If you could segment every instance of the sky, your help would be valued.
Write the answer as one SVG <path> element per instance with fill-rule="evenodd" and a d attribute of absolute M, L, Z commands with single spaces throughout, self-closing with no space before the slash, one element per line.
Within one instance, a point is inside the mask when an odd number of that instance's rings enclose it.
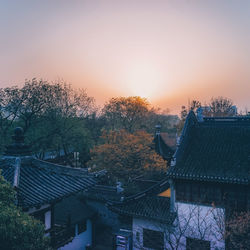
<path fill-rule="evenodd" d="M 80 1 L 72 0 L 68 1 L 60 0 L 0 0 L 0 87 L 24 84 L 25 79 L 40 78 L 51 81 L 62 79 L 77 88 L 85 88 L 90 96 L 95 97 L 98 105 L 102 105 L 112 97 L 125 96 L 140 96 L 145 97 L 155 106 L 170 110 L 171 113 L 178 113 L 181 106 L 187 104 L 189 100 L 196 99 L 207 103 L 212 97 L 223 96 L 232 99 L 240 109 L 250 108 L 250 1 L 244 0 L 211 0 L 207 1 L 197 0 L 150 0 L 112 0 L 84 0 Z"/>

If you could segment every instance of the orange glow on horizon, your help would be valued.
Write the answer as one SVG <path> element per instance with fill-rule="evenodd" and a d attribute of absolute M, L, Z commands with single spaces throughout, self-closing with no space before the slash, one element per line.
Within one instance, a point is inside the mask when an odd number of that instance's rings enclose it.
<path fill-rule="evenodd" d="M 226 1 L 163 1 L 159 0 L 151 1 L 146 0 L 120 1 L 111 0 L 103 1 L 53 1 L 45 0 L 40 2 L 29 1 L 12 4 L 8 1 L 3 2 L 0 9 L 2 22 L 0 22 L 1 39 L 0 48 L 1 55 L 0 64 L 0 87 L 4 87 L 23 83 L 25 79 L 40 78 L 52 81 L 61 78 L 76 87 L 85 88 L 90 96 L 94 97 L 98 105 L 102 106 L 110 98 L 118 96 L 139 96 L 146 97 L 153 106 L 159 106 L 163 109 L 170 109 L 170 113 L 179 113 L 181 105 L 187 105 L 188 100 L 197 99 L 203 102 L 208 102 L 214 96 L 224 96 L 230 98 L 242 109 L 250 105 L 249 99 L 250 81 L 249 61 L 250 55 L 250 2 Z"/>

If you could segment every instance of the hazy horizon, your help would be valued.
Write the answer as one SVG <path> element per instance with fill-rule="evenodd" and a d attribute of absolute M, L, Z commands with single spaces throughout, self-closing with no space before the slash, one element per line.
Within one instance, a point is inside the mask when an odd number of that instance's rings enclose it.
<path fill-rule="evenodd" d="M 145 0 L 123 1 L 13 1 L 0 0 L 0 50 L 1 54 L 0 65 L 0 87 L 24 84 L 24 79 L 41 78 L 51 81 L 61 78 L 75 87 L 86 88 L 88 94 L 96 99 L 98 105 L 103 105 L 109 98 L 119 96 L 139 96 L 146 97 L 153 106 L 159 106 L 163 109 L 170 109 L 171 113 L 179 114 L 180 106 L 187 105 L 188 100 L 197 99 L 203 102 L 208 102 L 212 97 L 223 96 L 232 99 L 241 110 L 250 107 L 249 97 L 250 75 L 249 67 L 250 55 L 250 1 L 149 1 Z"/>

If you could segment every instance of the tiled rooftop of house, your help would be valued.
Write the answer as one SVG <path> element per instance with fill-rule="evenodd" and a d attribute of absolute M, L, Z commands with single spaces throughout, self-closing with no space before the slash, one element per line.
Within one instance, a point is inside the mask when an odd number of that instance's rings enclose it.
<path fill-rule="evenodd" d="M 108 201 L 115 201 L 120 200 L 121 196 L 121 193 L 117 192 L 117 187 L 113 186 L 103 185 L 94 185 L 94 186 L 84 192 L 83 191 L 83 196 L 89 199 L 103 201 L 103 202 Z"/>
<path fill-rule="evenodd" d="M 156 134 L 154 139 L 155 147 L 156 152 L 161 155 L 164 159 L 168 160 L 171 158 L 174 153 L 176 146 L 176 138 L 172 136 L 171 136 L 167 133 L 160 133 L 160 127 L 158 124 Z"/>
<path fill-rule="evenodd" d="M 123 201 L 118 202 L 114 202 L 111 204 L 109 204 L 110 209 L 115 212 L 119 214 L 136 217 L 157 220 L 157 221 L 171 223 L 175 217 L 174 213 L 170 212 L 170 198 L 165 196 L 158 196 L 158 194 L 164 191 L 169 188 L 169 184 L 167 179 L 164 179 L 148 188 L 142 192 L 136 194 L 128 197 L 125 197 Z"/>
<path fill-rule="evenodd" d="M 60 225 L 66 225 L 70 222 L 73 226 L 77 223 L 84 221 L 85 221 L 90 218 L 95 214 L 94 210 L 82 201 L 81 201 L 79 196 L 78 198 L 75 194 L 64 199 L 60 202 L 55 204 L 54 209 L 55 219 L 54 217 L 55 223 L 55 224 Z"/>
<path fill-rule="evenodd" d="M 249 184 L 250 178 L 250 117 L 203 118 L 203 121 L 198 121 L 192 110 L 188 116 L 181 136 L 180 143 L 174 156 L 173 163 L 167 173 L 168 177 L 179 179 L 187 179 L 213 181 L 230 183 Z"/>
<path fill-rule="evenodd" d="M 155 220 L 160 222 L 164 222 L 171 223 L 175 217 L 175 214 L 170 212 L 170 198 L 153 195 L 151 196 L 146 195 L 148 196 L 139 197 L 139 198 L 124 202 L 120 204 L 112 205 L 111 210 L 119 214 L 141 218 L 143 218 Z"/>
<path fill-rule="evenodd" d="M 24 145 L 24 139 L 21 128 L 15 129 L 15 134 L 13 137 L 13 144 L 7 147 L 6 154 L 0 161 L 0 165 L 1 173 L 8 182 L 15 187 L 17 191 L 18 205 L 25 209 L 26 208 L 37 206 L 61 199 L 61 198 L 80 191 L 85 190 L 96 184 L 96 178 L 92 175 L 87 174 L 85 170 L 72 168 L 50 163 L 36 159 L 32 156 L 26 145 Z"/>
<path fill-rule="evenodd" d="M 14 185 L 16 169 L 19 168 L 18 180 L 18 184 L 16 186 L 18 193 L 18 204 L 24 208 L 45 204 L 71 194 L 88 188 L 92 186 L 96 183 L 95 178 L 86 174 L 86 172 L 79 169 L 74 169 L 38 160 L 31 157 L 26 159 L 20 159 L 20 165 L 15 164 L 16 159 L 4 159 L 0 161 L 0 167 L 2 170 L 2 174 L 7 181 Z"/>

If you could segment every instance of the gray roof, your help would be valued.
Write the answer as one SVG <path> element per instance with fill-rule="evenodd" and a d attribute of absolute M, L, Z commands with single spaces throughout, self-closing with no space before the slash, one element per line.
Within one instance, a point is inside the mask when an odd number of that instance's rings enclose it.
<path fill-rule="evenodd" d="M 117 202 L 114 201 L 109 203 L 109 207 L 113 212 L 124 215 L 129 216 L 149 219 L 154 220 L 161 222 L 167 223 L 171 223 L 174 221 L 176 214 L 170 211 L 170 198 L 158 196 L 158 194 L 164 191 L 169 188 L 168 178 L 167 180 L 166 178 L 161 181 L 153 185 L 142 192 L 136 194 L 128 197 L 125 197 L 123 201 Z"/>
<path fill-rule="evenodd" d="M 64 199 L 58 203 L 54 205 L 54 216 L 55 224 L 60 225 L 67 225 L 70 217 L 70 221 L 71 225 L 75 225 L 75 224 L 86 220 L 90 218 L 95 215 L 95 211 L 85 203 L 78 197 L 75 194 Z"/>
<path fill-rule="evenodd" d="M 165 160 L 170 160 L 173 155 L 175 151 L 174 141 L 176 141 L 175 138 L 171 138 L 171 141 L 169 138 L 171 137 L 166 133 L 157 133 L 155 136 L 154 141 L 155 145 L 155 149 L 157 153 L 161 155 Z M 166 142 L 170 142 L 169 144 Z M 171 147 L 170 145 L 171 143 Z"/>
<path fill-rule="evenodd" d="M 104 202 L 109 201 L 113 201 L 120 200 L 122 194 L 117 192 L 117 187 L 105 185 L 96 185 L 82 193 L 84 197 L 88 198 L 88 199 L 100 201 Z"/>
<path fill-rule="evenodd" d="M 92 175 L 88 175 L 84 170 L 72 168 L 50 163 L 36 159 L 31 156 L 25 156 L 17 157 L 5 156 L 0 161 L 0 165 L 1 173 L 7 181 L 17 189 L 18 201 L 18 205 L 24 208 L 27 208 L 37 206 L 59 200 L 64 197 L 77 192 L 88 189 L 96 183 L 95 177 Z"/>
<path fill-rule="evenodd" d="M 152 196 L 148 196 L 138 197 L 138 199 L 135 199 L 124 202 L 110 206 L 110 209 L 114 212 L 125 215 L 129 216 L 149 219 L 159 221 L 159 222 L 172 223 L 174 220 L 176 215 L 170 211 L 170 198 L 153 195 Z"/>
<path fill-rule="evenodd" d="M 174 156 L 176 163 L 171 166 L 167 173 L 167 176 L 174 179 L 179 179 L 202 180 L 216 182 L 244 184 L 249 185 L 250 181 L 250 117 L 222 117 L 204 118 L 204 121 L 199 122 L 193 112 L 191 111 L 187 117 L 181 137 L 179 145 Z"/>

